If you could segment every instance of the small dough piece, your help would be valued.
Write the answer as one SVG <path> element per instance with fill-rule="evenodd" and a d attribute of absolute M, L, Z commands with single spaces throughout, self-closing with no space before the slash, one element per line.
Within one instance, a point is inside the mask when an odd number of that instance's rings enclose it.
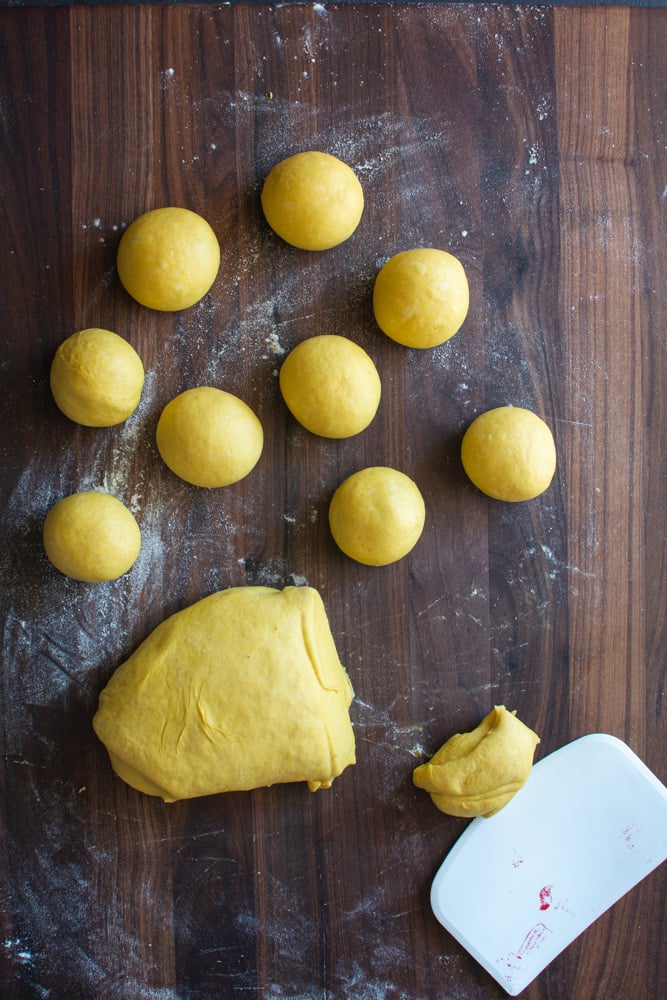
<path fill-rule="evenodd" d="M 60 572 L 79 581 L 95 583 L 116 579 L 128 571 L 138 557 L 141 545 L 140 529 L 132 513 L 116 498 L 108 494 L 91 491 L 73 494 L 64 498 L 48 511 L 43 528 L 43 544 L 48 558 Z"/>
<path fill-rule="evenodd" d="M 214 387 L 203 386 L 187 390 L 172 399 L 164 408 L 158 422 L 156 434 L 157 447 L 164 462 L 179 477 L 196 486 L 211 488 L 227 486 L 244 478 L 257 464 L 263 449 L 263 429 L 259 420 L 247 404 L 234 395 Z"/>
<path fill-rule="evenodd" d="M 94 427 L 109 427 L 125 421 L 138 406 L 144 383 L 144 368 L 140 357 L 131 345 L 115 333 L 101 328 L 88 328 L 73 334 L 60 344 L 53 359 L 50 371 L 50 386 L 57 406 L 68 418 L 82 425 Z"/>
<path fill-rule="evenodd" d="M 414 481 L 398 470 L 386 467 L 368 467 L 353 474 L 340 485 L 334 494 L 329 509 L 329 524 L 335 542 L 347 556 L 365 565 L 382 566 L 395 562 L 409 553 L 420 538 L 425 520 L 425 505 L 422 495 Z"/>
<path fill-rule="evenodd" d="M 364 205 L 363 189 L 352 168 L 333 155 L 318 151 L 307 151 L 290 156 L 273 167 L 266 178 L 261 195 L 262 208 L 269 226 L 286 242 L 300 249 L 319 251 L 334 247 L 348 239 L 356 229 L 362 216 Z"/>
<path fill-rule="evenodd" d="M 164 207 L 147 212 L 136 219 L 123 234 L 118 247 L 117 266 L 119 277 L 127 292 L 142 305 L 158 311 L 180 311 L 193 305 L 206 295 L 216 278 L 220 263 L 220 246 L 213 230 L 207 221 L 195 212 L 179 207 Z"/>
<path fill-rule="evenodd" d="M 279 379 L 280 387 L 285 403 L 295 418 L 308 430 L 323 437 L 340 439 L 358 434 L 370 424 L 377 412 L 381 395 L 381 382 L 375 365 L 370 357 L 359 345 L 344 337 L 335 335 L 319 335 L 303 341 L 292 350 L 281 367 Z"/>
<path fill-rule="evenodd" d="M 425 349 L 440 345 L 456 334 L 467 316 L 469 305 L 469 286 L 463 266 L 457 258 L 445 251 L 433 248 L 415 248 L 398 253 L 389 259 L 380 270 L 374 283 L 373 306 L 376 321 L 383 332 L 393 340 L 407 347 Z"/>
<path fill-rule="evenodd" d="M 355 742 L 348 711 L 354 692 L 338 657 L 322 600 L 314 588 L 288 587 L 281 591 L 263 587 L 238 587 L 214 594 L 165 620 L 114 674 L 101 694 L 92 726 L 108 751 L 113 768 L 130 786 L 168 801 L 288 782 L 307 781 L 311 791 L 328 787 L 347 766 L 355 763 Z"/>
<path fill-rule="evenodd" d="M 475 486 L 490 497 L 503 501 L 516 502 L 533 499 L 549 487 L 556 469 L 556 449 L 551 431 L 545 422 L 532 411 L 520 407 L 504 406 L 484 412 L 474 420 L 465 433 L 461 447 L 461 458 L 466 473 Z"/>
<path fill-rule="evenodd" d="M 430 793 L 433 802 L 442 812 L 459 817 L 491 816 L 505 806 L 528 779 L 532 766 L 534 753 L 539 737 L 503 706 L 495 706 L 474 731 L 452 736 L 431 759 L 429 763 L 417 767 L 413 773 L 414 785 Z"/>

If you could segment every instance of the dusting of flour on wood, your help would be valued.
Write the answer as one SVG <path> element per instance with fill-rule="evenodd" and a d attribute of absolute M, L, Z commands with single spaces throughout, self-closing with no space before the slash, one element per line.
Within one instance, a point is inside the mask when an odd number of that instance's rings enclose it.
<path fill-rule="evenodd" d="M 22 895 L 3 947 L 26 989 L 40 997 L 39 969 L 55 962 L 64 985 L 117 1000 L 184 1000 L 182 989 L 149 987 L 174 973 L 154 967 L 151 951 L 206 966 L 208 997 L 261 997 L 275 1000 L 397 1000 L 392 974 L 412 983 L 418 934 L 434 933 L 425 885 L 452 829 L 416 797 L 410 772 L 462 718 L 461 728 L 502 689 L 521 698 L 529 683 L 516 667 L 518 657 L 540 648 L 557 583 L 566 575 L 572 594 L 594 574 L 590 565 L 578 570 L 565 555 L 557 503 L 536 506 L 535 520 L 495 521 L 495 538 L 507 527 L 512 569 L 502 548 L 489 554 L 477 538 L 457 537 L 456 515 L 480 502 L 456 480 L 456 436 L 502 387 L 521 406 L 535 401 L 534 372 L 549 335 L 512 310 L 511 255 L 480 209 L 480 170 L 489 205 L 498 197 L 507 221 L 526 196 L 538 212 L 553 180 L 545 137 L 553 105 L 546 88 L 527 111 L 510 173 L 493 188 L 496 149 L 461 168 L 457 129 L 480 121 L 475 71 L 508 58 L 510 40 L 494 30 L 494 7 L 445 7 L 419 24 L 433 33 L 456 25 L 476 62 L 458 94 L 425 89 L 403 32 L 404 8 L 357 8 L 366 43 L 344 35 L 345 10 L 320 4 L 298 7 L 241 8 L 233 45 L 230 9 L 193 10 L 187 30 L 209 30 L 216 43 L 195 67 L 170 32 L 147 61 L 152 67 L 145 130 L 135 135 L 117 123 L 110 140 L 127 142 L 128 172 L 122 186 L 105 193 L 84 177 L 85 199 L 71 207 L 75 245 L 91 253 L 84 294 L 89 312 L 100 318 L 118 291 L 112 251 L 128 222 L 127 187 L 170 175 L 171 191 L 210 218 L 221 240 L 221 270 L 211 296 L 181 316 L 161 316 L 129 311 L 148 371 L 141 406 L 123 426 L 98 432 L 68 424 L 50 407 L 45 366 L 23 373 L 39 383 L 41 432 L 15 475 L 0 517 L 7 544 L 0 551 L 0 572 L 13 588 L 2 635 L 5 770 L 8 787 L 24 795 L 35 827 L 31 855 L 7 847 Z M 312 799 L 296 788 L 262 790 L 240 801 L 184 803 L 171 808 L 128 792 L 111 771 L 89 725 L 98 694 L 111 672 L 167 614 L 215 589 L 240 584 L 317 586 L 357 692 L 351 711 L 358 747 L 357 780 Z M 199 384 L 215 385 L 240 395 L 260 416 L 266 431 L 265 455 L 247 481 L 227 491 L 200 492 L 176 480 L 161 462 L 154 441 L 158 413 L 174 393 Z M 295 343 L 320 332 L 356 338 L 379 363 L 385 396 L 377 424 L 357 442 L 312 442 L 291 420 L 280 400 L 277 373 Z M 430 512 L 423 547 L 410 565 L 372 574 L 341 561 L 328 540 L 326 514 L 331 489 L 357 465 L 379 461 L 418 469 Z M 392 253 L 425 240 L 461 256 L 473 286 L 473 313 L 458 337 L 427 355 L 407 355 L 382 339 L 371 316 L 374 273 Z M 347 245 L 324 257 L 295 253 L 266 229 L 258 200 L 264 175 L 296 146 L 329 150 L 354 168 L 366 193 L 366 212 L 358 233 Z M 42 553 L 41 524 L 52 503 L 76 489 L 98 489 L 122 499 L 141 525 L 143 547 L 133 569 L 120 580 L 91 587 L 60 576 Z M 432 975 L 446 969 L 450 1000 L 470 995 L 468 960 L 439 937 Z M 377 55 L 380 76 L 372 80 L 361 62 L 342 71 L 347 50 L 362 54 L 367 43 Z M 493 113 L 506 116 L 511 92 L 499 76 Z M 497 288 L 508 296 L 500 311 L 486 270 L 498 258 Z M 46 947 L 55 926 L 62 937 L 61 955 Z M 417 985 L 403 1000 L 431 1000 Z M 538 27 L 547 15 L 538 7 L 527 18 Z M 275 983 L 273 960 L 292 980 Z M 341 958 L 336 948 L 353 940 L 356 951 Z M 359 843 L 359 830 L 384 833 Z"/>

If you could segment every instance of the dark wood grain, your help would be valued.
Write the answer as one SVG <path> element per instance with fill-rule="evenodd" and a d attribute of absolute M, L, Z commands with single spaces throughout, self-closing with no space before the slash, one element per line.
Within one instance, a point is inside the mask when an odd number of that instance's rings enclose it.
<path fill-rule="evenodd" d="M 624 739 L 663 781 L 667 778 L 664 696 L 666 656 L 664 118 L 666 15 L 660 10 L 455 6 L 346 6 L 114 6 L 0 10 L 2 378 L 3 466 L 2 869 L 0 919 L 0 992 L 7 998 L 387 1000 L 478 1000 L 505 994 L 435 921 L 427 899 L 432 876 L 466 823 L 443 816 L 411 782 L 412 768 L 454 732 L 473 727 L 494 703 L 508 705 L 541 735 L 538 758 L 587 732 L 606 731 Z M 285 786 L 168 805 L 140 795 L 115 778 L 90 725 L 100 689 L 117 665 L 165 615 L 228 585 L 308 583 L 322 592 L 339 650 L 353 680 L 358 762 L 325 793 Z M 526 990 L 525 997 L 575 1000 L 667 997 L 664 930 L 667 878 L 664 865 L 603 916 Z M 184 204 L 208 217 L 221 241 L 223 266 L 210 296 L 185 314 L 154 314 L 131 302 L 118 283 L 114 262 L 120 232 L 137 214 L 163 204 Z M 233 390 L 256 410 L 266 431 L 265 456 L 247 480 L 221 491 L 200 491 L 174 479 L 159 461 L 153 437 L 160 409 L 177 391 L 204 382 Z M 380 369 L 384 394 L 376 420 L 361 437 L 340 442 L 315 439 L 293 423 L 280 400 L 275 373 L 284 351 L 319 331 L 349 335 L 369 351 Z M 264 174 L 282 156 L 311 146 L 330 150 L 355 167 L 367 193 L 363 224 L 349 243 L 319 256 L 287 248 L 265 227 L 258 196 Z M 471 283 L 471 313 L 457 338 L 432 352 L 410 352 L 385 339 L 373 322 L 370 295 L 377 268 L 395 251 L 423 243 L 449 249 L 463 261 Z M 369 463 L 394 465 L 417 479 L 428 505 L 425 535 L 408 559 L 376 571 L 346 560 L 330 539 L 326 515 L 329 498 L 343 477 Z M 149 373 L 141 407 L 125 426 L 100 431 L 74 426 L 56 410 L 48 388 L 48 369 L 55 347 L 68 333 L 93 324 L 114 329 L 135 344 Z M 554 430 L 560 463 L 551 489 L 531 504 L 503 505 L 481 496 L 465 479 L 458 456 L 462 432 L 477 412 L 506 402 L 539 411 Z M 139 562 L 120 582 L 92 587 L 64 579 L 48 563 L 40 546 L 43 515 L 59 497 L 82 488 L 107 488 L 135 510 L 145 539 Z"/>

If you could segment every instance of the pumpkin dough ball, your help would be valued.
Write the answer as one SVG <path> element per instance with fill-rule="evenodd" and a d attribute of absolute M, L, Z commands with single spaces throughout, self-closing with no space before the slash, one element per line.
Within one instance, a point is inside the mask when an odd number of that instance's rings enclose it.
<path fill-rule="evenodd" d="M 138 557 L 141 545 L 141 533 L 134 516 L 119 500 L 108 494 L 90 491 L 67 496 L 50 509 L 43 525 L 43 543 L 48 558 L 57 569 L 65 575 L 84 582 L 95 583 L 116 579 L 128 571 Z"/>
<path fill-rule="evenodd" d="M 258 462 L 263 448 L 263 429 L 259 420 L 247 404 L 234 395 L 213 387 L 197 387 L 183 392 L 166 405 L 159 419 L 156 434 L 157 447 L 164 462 L 176 475 L 193 485 L 210 488 L 227 486 L 244 478 Z"/>
<path fill-rule="evenodd" d="M 456 334 L 466 317 L 469 306 L 469 286 L 463 266 L 457 258 L 445 251 L 432 248 L 416 248 L 398 253 L 387 261 L 376 276 L 373 295 L 373 307 L 376 320 L 383 332 L 393 340 L 407 347 L 426 349 L 440 345 Z"/>
<path fill-rule="evenodd" d="M 139 404 L 144 382 L 144 368 L 140 357 L 127 341 L 111 331 L 97 328 L 88 328 L 71 335 L 57 348 L 50 370 L 50 385 L 56 405 L 70 419 L 85 426 L 106 427 L 120 423 L 128 418 Z"/>
<path fill-rule="evenodd" d="M 425 504 L 417 485 L 405 474 L 395 469 L 386 467 L 370 467 L 358 471 L 343 482 L 334 493 L 329 510 L 329 524 L 335 542 L 347 556 L 365 565 L 382 566 L 397 561 L 410 552 L 420 538 L 425 520 Z"/>
<path fill-rule="evenodd" d="M 263 587 L 237 587 L 213 594 L 163 621 L 126 662 L 117 669 L 102 692 L 93 725 L 118 775 L 134 788 L 167 801 L 295 781 L 307 781 L 311 791 L 329 787 L 337 776 L 355 761 L 355 739 L 348 712 L 354 692 L 337 653 L 321 597 L 310 587 L 288 587 L 281 591 Z"/>
<path fill-rule="evenodd" d="M 261 195 L 262 208 L 269 226 L 286 242 L 298 248 L 316 251 L 329 249 L 347 240 L 356 229 L 360 221 L 364 205 L 363 189 L 352 168 L 333 155 L 317 151 L 309 151 L 293 155 L 274 166 L 266 178 Z"/>
<path fill-rule="evenodd" d="M 195 212 L 179 207 L 166 207 L 150 211 L 137 218 L 123 234 L 118 248 L 117 267 L 120 280 L 129 294 L 142 305 L 159 311 L 178 311 L 188 308 L 200 300 L 210 289 L 218 273 L 220 261 L 220 249 L 218 241 L 209 223 Z"/>
<path fill-rule="evenodd" d="M 506 805 L 527 780 L 532 767 L 534 752 L 540 738 L 504 706 L 496 706 L 471 733 L 453 735 L 437 752 L 428 763 L 417 767 L 413 773 L 414 784 L 430 793 L 433 802 L 442 812 L 459 817 L 491 816 Z"/>
<path fill-rule="evenodd" d="M 345 438 L 358 434 L 368 426 L 375 416 L 380 401 L 381 385 L 379 376 L 373 361 L 361 347 L 345 337 L 334 335 L 320 335 L 305 340 L 292 350 L 281 367 L 279 378 L 280 387 L 285 403 L 297 421 L 314 434 L 329 438 Z"/>
<path fill-rule="evenodd" d="M 461 449 L 461 458 L 465 471 L 475 486 L 491 498 L 512 502 L 532 499 L 546 490 L 552 481 L 556 466 L 556 452 L 553 436 L 547 424 L 532 411 L 520 407 L 504 406 L 486 412 L 477 417 L 464 434 Z"/>

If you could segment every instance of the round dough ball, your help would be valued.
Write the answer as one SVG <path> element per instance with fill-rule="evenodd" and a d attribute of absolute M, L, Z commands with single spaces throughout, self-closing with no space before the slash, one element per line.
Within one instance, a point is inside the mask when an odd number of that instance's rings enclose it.
<path fill-rule="evenodd" d="M 456 334 L 466 317 L 469 306 L 469 286 L 463 266 L 457 258 L 445 251 L 432 248 L 416 248 L 398 253 L 389 259 L 379 271 L 374 285 L 373 306 L 376 321 L 384 333 L 393 340 L 405 346 L 424 349 L 440 345 Z"/>
<path fill-rule="evenodd" d="M 356 229 L 360 221 L 364 205 L 363 189 L 352 168 L 333 155 L 317 151 L 308 151 L 291 156 L 275 165 L 266 177 L 261 196 L 262 207 L 269 226 L 286 242 L 298 248 L 317 251 L 331 248 L 347 240 Z"/>
<path fill-rule="evenodd" d="M 229 485 L 243 479 L 258 462 L 263 448 L 263 429 L 259 420 L 247 404 L 232 394 L 213 387 L 197 387 L 183 392 L 168 403 L 159 418 L 156 435 L 157 447 L 164 462 L 177 476 L 194 485 L 211 488 Z"/>
<path fill-rule="evenodd" d="M 129 570 L 139 554 L 141 543 L 141 533 L 134 516 L 119 500 L 108 494 L 96 492 L 82 492 L 65 497 L 49 510 L 43 526 L 43 542 L 46 554 L 54 566 L 65 575 L 84 582 L 95 583 L 117 579 Z"/>
<path fill-rule="evenodd" d="M 382 566 L 399 560 L 411 550 L 421 536 L 425 519 L 425 504 L 417 485 L 404 473 L 389 467 L 368 467 L 352 475 L 339 486 L 332 499 L 329 510 L 329 523 L 334 540 L 342 551 L 351 558 L 366 565 Z"/>
<path fill-rule="evenodd" d="M 381 394 L 381 384 L 377 370 L 370 356 L 358 345 L 345 337 L 334 335 L 320 335 L 305 340 L 292 350 L 281 367 L 279 378 L 280 387 L 285 403 L 297 421 L 314 434 L 329 438 L 345 438 L 358 434 L 368 426 L 376 414 Z"/>
<path fill-rule="evenodd" d="M 180 207 L 166 207 L 150 211 L 137 218 L 123 234 L 118 248 L 117 267 L 120 279 L 127 292 L 142 305 L 161 311 L 178 311 L 189 307 L 199 301 L 210 289 L 218 273 L 220 262 L 220 247 L 214 232 L 208 222 L 196 213 Z"/>
<path fill-rule="evenodd" d="M 50 385 L 57 406 L 70 419 L 85 426 L 100 427 L 112 426 L 126 420 L 138 406 L 144 382 L 144 368 L 140 357 L 128 342 L 113 332 L 98 328 L 88 328 L 71 335 L 57 348 L 50 370 Z"/>
<path fill-rule="evenodd" d="M 475 486 L 492 498 L 512 502 L 532 499 L 546 490 L 552 481 L 556 466 L 556 449 L 551 431 L 545 422 L 532 411 L 520 407 L 504 406 L 483 413 L 475 419 L 464 434 L 461 449 L 461 458 L 465 471 Z"/>

